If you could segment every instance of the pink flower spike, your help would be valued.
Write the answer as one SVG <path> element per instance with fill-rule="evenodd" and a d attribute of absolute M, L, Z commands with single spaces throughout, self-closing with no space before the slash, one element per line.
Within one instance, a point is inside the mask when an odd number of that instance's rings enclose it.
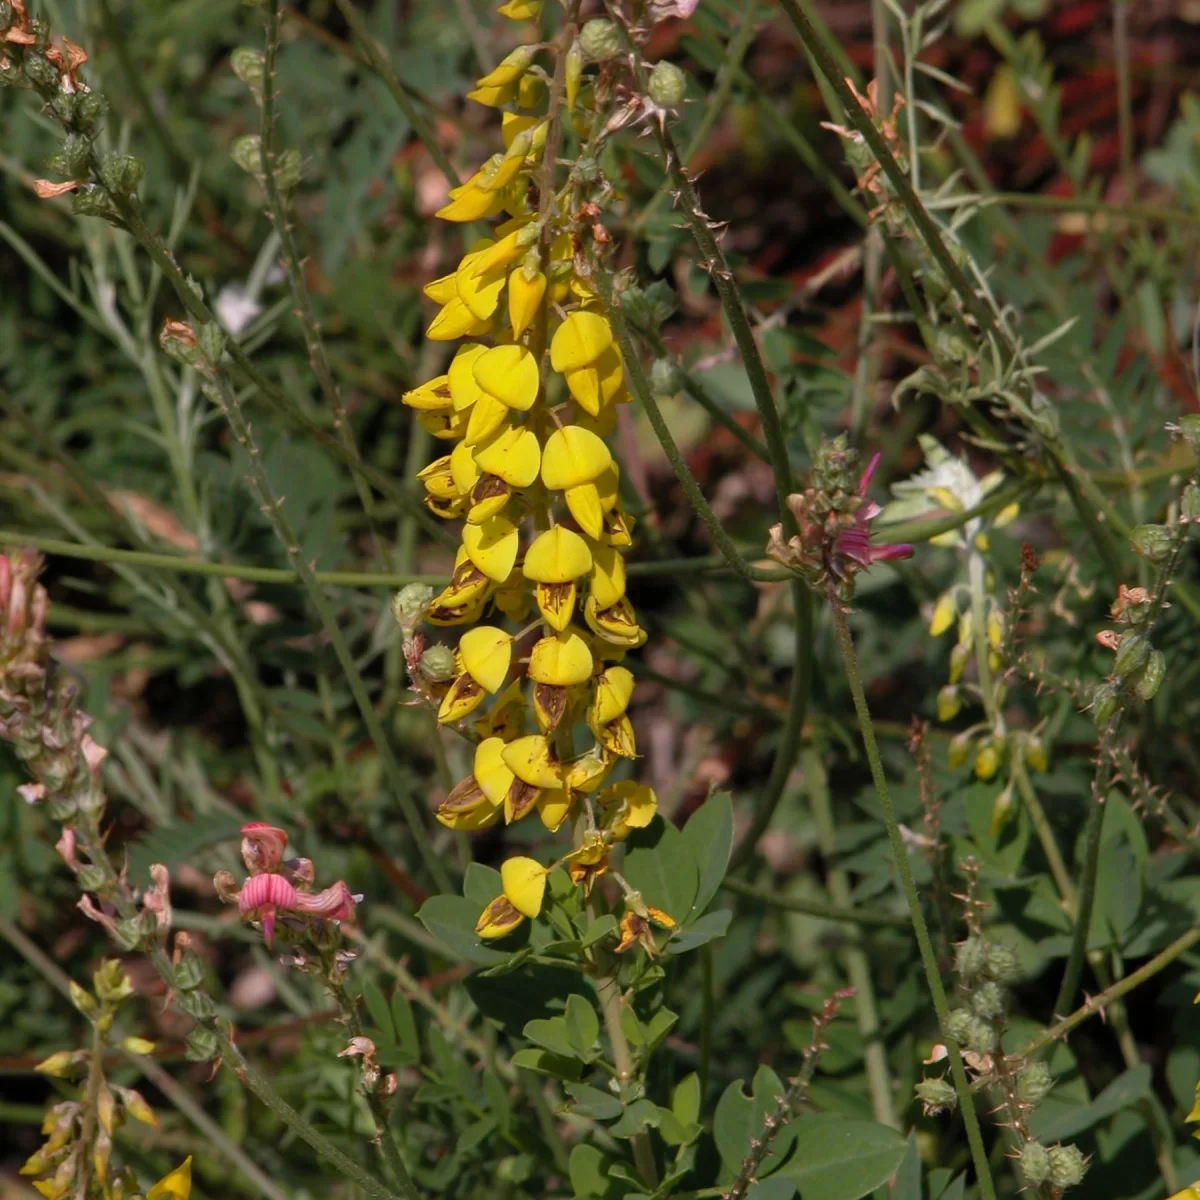
<path fill-rule="evenodd" d="M 243 886 L 239 898 L 239 911 L 244 916 L 261 920 L 264 934 L 264 940 L 269 948 L 273 941 L 275 919 L 277 911 L 290 911 L 296 909 L 297 892 L 280 874 L 258 874 L 250 877 Z"/>
<path fill-rule="evenodd" d="M 358 903 L 362 897 L 353 895 L 344 881 L 340 880 L 323 891 L 313 895 L 297 894 L 294 906 L 296 911 L 321 919 L 334 920 L 349 920 L 353 918 Z"/>
<path fill-rule="evenodd" d="M 250 822 L 241 827 L 242 840 L 241 851 L 247 870 L 253 875 L 278 871 L 288 842 L 288 834 L 282 829 L 263 822 Z"/>

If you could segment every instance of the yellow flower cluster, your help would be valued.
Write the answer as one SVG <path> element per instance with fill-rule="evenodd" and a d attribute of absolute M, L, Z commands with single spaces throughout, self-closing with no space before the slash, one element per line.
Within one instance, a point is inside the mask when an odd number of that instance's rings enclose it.
<path fill-rule="evenodd" d="M 446 372 L 404 395 L 425 430 L 454 447 L 419 473 L 429 509 L 443 519 L 463 521 L 450 585 L 432 600 L 425 619 L 434 626 L 470 626 L 459 640 L 452 676 L 436 696 L 439 721 L 478 738 L 472 774 L 455 787 L 436 813 L 444 826 L 473 831 L 536 812 L 553 832 L 580 806 L 588 830 L 566 861 L 574 878 L 588 885 L 606 867 L 608 847 L 654 816 L 654 792 L 627 782 L 599 790 L 617 760 L 636 756 L 634 732 L 627 714 L 635 680 L 620 660 L 647 639 L 626 596 L 625 550 L 634 524 L 619 500 L 620 472 L 605 440 L 615 428 L 616 405 L 629 402 L 621 353 L 585 271 L 577 269 L 578 229 L 592 228 L 593 208 L 585 215 L 578 176 L 546 203 L 540 193 L 554 177 L 541 167 L 553 121 L 570 120 L 581 134 L 588 127 L 591 88 L 582 89 L 578 47 L 567 50 L 563 111 L 543 114 L 547 91 L 534 46 L 520 46 L 477 83 L 471 99 L 501 109 L 503 149 L 456 189 L 437 216 L 459 224 L 504 218 L 465 253 L 455 270 L 424 288 L 439 308 L 426 333 L 431 340 L 463 340 Z M 478 932 L 498 937 L 540 911 L 547 870 L 530 858 L 517 858 L 504 865 L 504 893 L 483 913 Z M 541 2 L 511 0 L 498 11 L 515 20 L 537 18 Z M 574 728 L 584 721 L 594 744 L 577 755 Z"/>

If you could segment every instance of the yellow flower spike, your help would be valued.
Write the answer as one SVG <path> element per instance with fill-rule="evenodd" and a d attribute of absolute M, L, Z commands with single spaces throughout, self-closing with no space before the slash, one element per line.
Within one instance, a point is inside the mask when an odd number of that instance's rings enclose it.
<path fill-rule="evenodd" d="M 488 348 L 485 344 L 469 343 L 460 347 L 450 365 L 446 376 L 454 409 L 459 412 L 471 407 L 483 396 L 482 390 L 476 382 L 473 373 L 474 364 Z"/>
<path fill-rule="evenodd" d="M 456 272 L 457 295 L 477 320 L 484 320 L 491 317 L 499 307 L 501 293 L 506 281 L 506 272 L 503 264 L 483 270 L 477 270 L 478 264 L 493 246 L 489 241 L 486 248 L 464 256 Z"/>
<path fill-rule="evenodd" d="M 522 220 L 517 227 L 474 257 L 469 269 L 475 275 L 483 275 L 509 266 L 526 255 L 532 245 L 537 241 L 538 229 L 536 225 Z"/>
<path fill-rule="evenodd" d="M 503 210 L 503 196 L 499 193 L 488 192 L 480 187 L 480 177 L 478 174 L 465 184 L 459 193 L 451 201 L 436 212 L 435 216 L 446 221 L 464 223 L 493 217 Z"/>
<path fill-rule="evenodd" d="M 484 739 L 476 748 L 473 769 L 475 780 L 488 801 L 499 808 L 503 806 L 505 798 L 516 777 L 503 761 L 502 754 L 505 744 L 502 738 L 493 736 Z"/>
<path fill-rule="evenodd" d="M 541 793 L 536 805 L 539 816 L 549 833 L 556 833 L 570 813 L 573 803 L 573 797 L 569 789 L 560 789 Z"/>
<path fill-rule="evenodd" d="M 466 442 L 460 442 L 448 457 L 451 478 L 458 495 L 468 496 L 479 480 L 481 473 L 474 456 L 474 448 Z"/>
<path fill-rule="evenodd" d="M 545 892 L 547 869 L 531 857 L 515 856 L 502 863 L 501 874 L 503 893 L 515 908 L 526 917 L 533 918 L 540 913 Z"/>
<path fill-rule="evenodd" d="M 657 812 L 657 796 L 651 787 L 631 780 L 626 780 L 610 786 L 596 797 L 602 813 L 601 819 L 605 827 L 619 840 L 623 840 L 631 830 L 648 826 Z"/>
<path fill-rule="evenodd" d="M 163 1200 L 168 1197 L 178 1200 L 189 1200 L 191 1192 L 191 1171 L 192 1157 L 188 1156 L 180 1165 L 157 1182 L 146 1194 L 146 1200 Z"/>
<path fill-rule="evenodd" d="M 604 527 L 604 513 L 597 487 L 591 482 L 566 489 L 564 496 L 569 510 L 580 527 L 590 538 L 597 539 L 602 536 Z"/>
<path fill-rule="evenodd" d="M 503 937 L 512 932 L 526 919 L 508 900 L 504 895 L 497 897 L 485 907 L 476 925 L 475 932 L 482 939 L 495 939 Z"/>
<path fill-rule="evenodd" d="M 510 273 L 508 280 L 508 306 L 513 338 L 518 339 L 532 324 L 545 298 L 547 284 L 545 275 L 537 268 L 535 259 L 533 273 L 528 273 L 524 265 Z"/>
<path fill-rule="evenodd" d="M 407 406 L 420 411 L 436 412 L 450 410 L 455 408 L 449 384 L 449 376 L 444 374 L 433 379 L 405 393 L 402 397 L 402 402 Z"/>
<path fill-rule="evenodd" d="M 544 0 L 508 0 L 505 4 L 501 5 L 496 11 L 500 14 L 514 21 L 536 20 L 541 14 Z"/>
<path fill-rule="evenodd" d="M 474 460 L 480 470 L 498 477 L 516 489 L 525 489 L 531 486 L 538 476 L 541 462 L 541 450 L 536 435 L 529 427 L 515 426 L 501 432 L 484 446 L 475 450 Z"/>
<path fill-rule="evenodd" d="M 437 341 L 454 341 L 475 331 L 479 319 L 457 294 L 452 300 L 445 304 L 432 321 L 426 332 L 427 339 Z"/>
<path fill-rule="evenodd" d="M 526 709 L 522 678 L 514 678 L 499 695 L 490 710 L 475 721 L 474 727 L 484 741 L 495 738 L 504 743 L 514 740 L 524 734 Z M 475 768 L 477 772 L 482 768 L 476 751 Z M 481 786 L 488 785 L 481 781 Z"/>
<path fill-rule="evenodd" d="M 480 684 L 467 672 L 463 671 L 455 677 L 440 703 L 437 718 L 439 724 L 452 724 L 469 715 L 482 703 L 486 693 Z"/>
<path fill-rule="evenodd" d="M 537 116 L 525 116 L 510 112 L 503 112 L 502 117 L 502 139 L 506 153 L 511 149 L 516 139 L 522 134 L 532 130 L 544 119 Z"/>
<path fill-rule="evenodd" d="M 478 525 L 465 525 L 462 531 L 462 543 L 470 559 L 479 570 L 490 579 L 498 583 L 506 582 L 513 569 L 519 547 L 519 532 L 517 526 L 502 513 Z"/>
<path fill-rule="evenodd" d="M 456 500 L 461 494 L 455 483 L 451 469 L 451 455 L 446 455 L 436 460 L 418 472 L 416 478 L 422 482 L 429 497 L 444 501 Z"/>
<path fill-rule="evenodd" d="M 503 752 L 503 761 L 519 780 L 535 788 L 554 789 L 562 786 L 562 766 L 555 756 L 551 742 L 543 735 L 528 735 L 506 745 Z"/>
<path fill-rule="evenodd" d="M 597 726 L 591 730 L 603 748 L 616 756 L 632 759 L 637 757 L 635 736 L 631 721 L 625 714 L 606 725 Z"/>
<path fill-rule="evenodd" d="M 527 550 L 522 570 L 525 577 L 537 582 L 536 601 L 544 618 L 558 632 L 568 627 L 575 609 L 577 595 L 576 580 L 589 572 L 592 565 L 592 554 L 583 538 L 560 524 L 541 534 Z"/>
<path fill-rule="evenodd" d="M 462 436 L 467 445 L 474 446 L 486 441 L 510 419 L 511 411 L 507 405 L 495 397 L 483 392 L 477 402 L 471 407 L 465 430 Z"/>
<path fill-rule="evenodd" d="M 476 627 L 464 633 L 459 644 L 459 652 L 465 669 L 485 691 L 494 694 L 504 685 L 511 663 L 513 637 L 499 628 L 484 625 Z"/>
<path fill-rule="evenodd" d="M 953 591 L 947 591 L 940 596 L 935 605 L 930 625 L 929 634 L 934 637 L 938 637 L 949 630 L 955 622 L 957 615 L 957 610 Z"/>
<path fill-rule="evenodd" d="M 432 301 L 440 306 L 444 305 L 455 298 L 458 294 L 455 273 L 451 273 L 430 282 L 423 287 L 423 294 Z"/>
<path fill-rule="evenodd" d="M 593 658 L 586 641 L 575 631 L 569 629 L 538 641 L 532 649 L 526 675 L 537 683 L 563 688 L 586 682 L 592 676 Z"/>
<path fill-rule="evenodd" d="M 633 608 L 625 598 L 606 610 L 599 609 L 593 596 L 589 596 L 584 607 L 585 620 L 594 633 L 603 640 L 626 649 L 636 649 L 645 643 L 648 634 L 638 625 Z"/>
<path fill-rule="evenodd" d="M 526 45 L 521 45 L 512 51 L 491 71 L 476 81 L 476 88 L 495 87 L 517 82 L 533 62 L 536 50 Z"/>
<path fill-rule="evenodd" d="M 604 316 L 590 311 L 580 310 L 569 314 L 556 331 L 551 342 L 551 365 L 554 370 L 563 374 L 590 366 L 613 344 L 613 336 L 610 324 Z"/>
<path fill-rule="evenodd" d="M 609 666 L 597 677 L 594 696 L 590 712 L 590 721 L 596 726 L 606 725 L 625 714 L 632 697 L 635 684 L 633 675 L 627 668 L 619 666 Z"/>
<path fill-rule="evenodd" d="M 626 590 L 626 571 L 624 557 L 612 546 L 597 544 L 592 549 L 593 564 L 589 579 L 589 589 L 591 597 L 595 600 L 598 610 L 608 609 L 624 598 Z"/>
<path fill-rule="evenodd" d="M 473 371 L 475 379 L 484 392 L 498 399 L 511 408 L 526 412 L 537 400 L 540 382 L 537 360 L 527 348 L 519 345 L 501 345 L 489 349 L 474 362 Z"/>
<path fill-rule="evenodd" d="M 472 832 L 486 828 L 498 821 L 502 807 L 493 803 L 483 791 L 475 776 L 471 775 L 455 786 L 434 812 L 435 817 L 443 826 L 457 831 Z"/>
<path fill-rule="evenodd" d="M 546 487 L 555 491 L 561 491 L 594 482 L 612 463 L 612 456 L 607 446 L 596 434 L 578 425 L 571 425 L 555 430 L 546 441 L 542 457 L 542 480 Z"/>

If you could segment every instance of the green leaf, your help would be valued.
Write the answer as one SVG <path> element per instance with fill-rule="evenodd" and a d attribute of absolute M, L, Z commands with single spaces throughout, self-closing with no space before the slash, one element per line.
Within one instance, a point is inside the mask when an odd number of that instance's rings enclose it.
<path fill-rule="evenodd" d="M 502 951 L 483 943 L 474 931 L 481 909 L 478 904 L 468 898 L 449 895 L 439 895 L 429 898 L 418 912 L 418 917 L 432 935 L 445 944 L 453 956 L 486 966 L 507 962 L 513 951 Z M 520 930 L 511 937 L 502 940 L 512 945 L 520 934 Z"/>
<path fill-rule="evenodd" d="M 584 936 L 581 943 L 583 949 L 589 948 L 605 938 L 615 935 L 620 927 L 615 915 L 607 913 L 602 915 L 592 922 Z"/>
<path fill-rule="evenodd" d="M 599 1020 L 591 1003 L 581 995 L 577 993 L 568 997 L 564 1017 L 566 1033 L 570 1045 L 584 1057 L 588 1057 L 599 1035 Z"/>
<path fill-rule="evenodd" d="M 567 1023 L 562 1016 L 546 1019 L 538 1019 L 530 1021 L 524 1026 L 523 1035 L 526 1039 L 556 1054 L 569 1058 L 579 1057 L 579 1053 L 573 1045 L 568 1033 Z"/>
<path fill-rule="evenodd" d="M 729 792 L 717 792 L 712 795 L 691 815 L 682 832 L 682 838 L 689 850 L 698 872 L 697 887 L 690 912 L 684 923 L 690 923 L 700 917 L 719 888 L 727 869 L 733 843 L 733 808 Z"/>
<path fill-rule="evenodd" d="M 180 820 L 168 826 L 159 826 L 127 846 L 128 862 L 128 879 L 132 885 L 149 884 L 149 866 L 158 862 L 171 869 L 181 862 L 192 861 L 201 850 L 239 837 L 244 817 L 223 812 L 214 812 L 196 816 L 190 820 Z"/>
<path fill-rule="evenodd" d="M 795 1194 L 796 1186 L 794 1179 L 777 1175 L 769 1179 L 757 1181 L 748 1189 L 747 1200 L 789 1200 Z"/>
<path fill-rule="evenodd" d="M 895 1175 L 890 1200 L 923 1200 L 922 1175 L 921 1161 L 916 1141 L 916 1135 L 914 1131 L 908 1137 L 905 1155 Z"/>
<path fill-rule="evenodd" d="M 574 1101 L 576 1110 L 582 1114 L 597 1120 L 608 1121 L 620 1116 L 624 1109 L 621 1101 L 611 1094 L 585 1084 L 573 1083 L 567 1085 L 566 1090 Z"/>
<path fill-rule="evenodd" d="M 713 1121 L 713 1134 L 722 1163 L 731 1176 L 736 1174 L 750 1147 L 751 1139 L 760 1136 L 767 1115 L 775 1110 L 786 1089 L 776 1073 L 768 1066 L 760 1066 L 754 1077 L 752 1094 L 745 1094 L 741 1080 L 731 1083 L 719 1099 Z M 762 1180 L 779 1168 L 795 1137 L 794 1126 L 786 1126 L 777 1136 L 757 1173 Z"/>
<path fill-rule="evenodd" d="M 375 1027 L 374 1032 L 380 1050 L 390 1048 L 396 1040 L 391 1011 L 381 990 L 372 981 L 365 981 L 362 990 L 363 1000 Z"/>
<path fill-rule="evenodd" d="M 826 1114 L 804 1116 L 795 1122 L 794 1150 L 780 1172 L 794 1180 L 805 1200 L 858 1200 L 886 1182 L 901 1163 L 907 1150 L 907 1142 L 899 1132 L 879 1123 Z"/>
<path fill-rule="evenodd" d="M 568 1165 L 570 1181 L 574 1195 L 582 1200 L 594 1197 L 602 1197 L 606 1200 L 611 1200 L 620 1193 L 619 1185 L 609 1177 L 609 1163 L 601 1151 L 591 1145 L 579 1144 L 571 1152 Z"/>
<path fill-rule="evenodd" d="M 608 1128 L 609 1133 L 616 1137 L 629 1138 L 639 1133 L 649 1126 L 657 1127 L 659 1120 L 659 1108 L 651 1101 L 643 1097 L 626 1106 L 620 1119 Z"/>
<path fill-rule="evenodd" d="M 1106 1087 L 1087 1105 L 1072 1107 L 1047 1102 L 1029 1117 L 1030 1130 L 1034 1137 L 1046 1144 L 1072 1138 L 1122 1110 L 1133 1106 L 1149 1094 L 1152 1074 L 1149 1064 L 1139 1063 L 1123 1072 Z"/>
<path fill-rule="evenodd" d="M 582 1071 L 582 1064 L 576 1059 L 558 1055 L 546 1050 L 530 1047 L 516 1051 L 513 1055 L 511 1061 L 513 1065 L 567 1081 L 578 1081 Z"/>
<path fill-rule="evenodd" d="M 687 926 L 668 941 L 666 948 L 667 954 L 676 955 L 686 953 L 725 935 L 732 920 L 733 914 L 731 910 L 722 909 L 708 913 Z"/>
<path fill-rule="evenodd" d="M 624 874 L 630 885 L 640 892 L 646 903 L 667 913 L 680 925 L 688 915 L 697 889 L 697 868 L 689 847 L 678 829 L 657 815 L 650 825 L 631 834 L 626 843 Z"/>
<path fill-rule="evenodd" d="M 473 861 L 468 865 L 463 882 L 463 896 L 478 905 L 480 910 L 503 892 L 500 872 L 492 868 Z"/>
<path fill-rule="evenodd" d="M 651 1019 L 644 1028 L 645 1043 L 649 1050 L 656 1048 L 678 1021 L 678 1014 L 665 1008 L 661 1008 L 656 1011 Z"/>
<path fill-rule="evenodd" d="M 677 1084 L 672 1094 L 671 1109 L 678 1121 L 685 1125 L 699 1120 L 701 1095 L 699 1076 L 696 1072 L 692 1072 Z"/>
<path fill-rule="evenodd" d="M 391 1004 L 391 1015 L 396 1034 L 396 1044 L 401 1056 L 400 1061 L 406 1064 L 419 1062 L 420 1056 L 420 1045 L 414 1016 L 411 1003 L 398 987 L 393 994 Z"/>

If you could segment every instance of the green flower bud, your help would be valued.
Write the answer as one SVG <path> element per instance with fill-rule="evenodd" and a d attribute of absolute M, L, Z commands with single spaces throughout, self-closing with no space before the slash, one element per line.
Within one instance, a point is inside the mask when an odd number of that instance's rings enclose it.
<path fill-rule="evenodd" d="M 41 54 L 33 51 L 27 51 L 24 56 L 23 63 L 25 73 L 28 79 L 39 88 L 57 88 L 59 81 L 59 70 Z"/>
<path fill-rule="evenodd" d="M 944 1110 L 953 1110 L 957 1103 L 957 1094 L 954 1087 L 943 1078 L 932 1078 L 923 1080 L 914 1087 L 914 1092 L 922 1104 L 926 1115 L 932 1115 Z"/>
<path fill-rule="evenodd" d="M 604 18 L 593 18 L 584 24 L 579 35 L 579 44 L 587 58 L 595 62 L 604 62 L 620 54 L 622 48 L 621 39 L 617 28 L 613 22 Z"/>
<path fill-rule="evenodd" d="M 70 996 L 74 1005 L 83 1015 L 88 1016 L 96 1011 L 97 1004 L 94 997 L 75 981 L 70 980 Z"/>
<path fill-rule="evenodd" d="M 454 651 L 444 644 L 437 643 L 427 647 L 420 660 L 420 669 L 425 678 L 434 683 L 447 682 L 454 677 L 456 669 L 456 657 Z"/>
<path fill-rule="evenodd" d="M 197 342 L 200 349 L 209 363 L 215 365 L 220 361 L 224 349 L 225 335 L 220 326 L 215 322 L 208 322 L 199 326 L 197 334 Z"/>
<path fill-rule="evenodd" d="M 185 1041 L 185 1053 L 188 1060 L 196 1062 L 206 1062 L 216 1057 L 219 1050 L 219 1044 L 217 1036 L 206 1028 L 195 1028 Z"/>
<path fill-rule="evenodd" d="M 1000 983 L 1011 983 L 1020 978 L 1022 973 L 1019 960 L 1015 950 L 1011 946 L 1001 943 L 988 944 L 985 969 L 984 973 L 991 979 Z"/>
<path fill-rule="evenodd" d="M 245 46 L 234 48 L 230 59 L 232 68 L 235 74 L 250 90 L 254 96 L 261 96 L 265 62 L 263 53 L 255 49 Z"/>
<path fill-rule="evenodd" d="M 118 961 L 114 959 L 105 959 L 100 965 L 93 975 L 93 985 L 97 996 L 102 1003 L 116 1006 L 133 994 L 132 982 Z"/>
<path fill-rule="evenodd" d="M 1189 483 L 1184 489 L 1181 498 L 1181 514 L 1187 521 L 1195 521 L 1200 519 L 1200 487 L 1193 483 Z"/>
<path fill-rule="evenodd" d="M 1188 442 L 1194 454 L 1200 457 L 1200 414 L 1189 414 L 1180 418 L 1177 424 L 1180 433 Z"/>
<path fill-rule="evenodd" d="M 434 597 L 434 589 L 425 583 L 409 583 L 393 596 L 391 606 L 392 615 L 406 637 L 410 637 L 428 609 Z"/>
<path fill-rule="evenodd" d="M 955 970 L 963 980 L 970 981 L 979 977 L 986 968 L 988 947 L 986 942 L 980 937 L 972 936 L 956 946 Z"/>
<path fill-rule="evenodd" d="M 275 176 L 278 187 L 285 191 L 295 188 L 300 180 L 302 172 L 302 162 L 300 152 L 294 148 L 289 148 L 275 155 Z"/>
<path fill-rule="evenodd" d="M 1092 705 L 1094 721 L 1098 727 L 1104 726 L 1116 711 L 1119 697 L 1119 692 L 1116 686 L 1110 683 L 1105 683 L 1097 686 L 1093 692 Z"/>
<path fill-rule="evenodd" d="M 145 174 L 145 166 L 141 160 L 129 155 L 108 155 L 100 165 L 100 179 L 109 192 L 121 195 L 130 195 L 136 192 Z"/>
<path fill-rule="evenodd" d="M 81 135 L 72 133 L 67 135 L 58 156 L 61 173 L 72 180 L 86 177 L 91 151 L 90 141 Z"/>
<path fill-rule="evenodd" d="M 936 705 L 937 717 L 940 722 L 947 722 L 953 720 L 963 708 L 963 701 L 961 691 L 957 685 L 947 684 L 941 688 L 937 694 Z"/>
<path fill-rule="evenodd" d="M 1121 636 L 1114 662 L 1114 670 L 1116 674 L 1124 676 L 1140 669 L 1146 661 L 1150 652 L 1150 643 L 1144 635 L 1127 632 Z"/>
<path fill-rule="evenodd" d="M 250 134 L 240 136 L 233 141 L 230 150 L 230 156 L 235 164 L 248 173 L 256 176 L 261 173 L 261 138 L 257 135 Z"/>
<path fill-rule="evenodd" d="M 653 362 L 650 374 L 650 382 L 653 394 L 657 396 L 670 396 L 679 392 L 682 387 L 682 374 L 678 367 L 670 359 L 660 358 Z"/>
<path fill-rule="evenodd" d="M 1158 690 L 1165 676 L 1166 670 L 1165 657 L 1161 651 L 1154 650 L 1150 655 L 1147 661 L 1135 683 L 1135 689 L 1140 698 L 1145 701 L 1151 700 Z"/>
<path fill-rule="evenodd" d="M 203 966 L 199 958 L 194 955 L 186 955 L 175 969 L 175 987 L 179 992 L 192 991 L 199 987 L 203 979 Z"/>
<path fill-rule="evenodd" d="M 965 731 L 951 739 L 948 749 L 948 765 L 952 771 L 962 766 L 970 756 L 972 743 L 972 735 Z"/>
<path fill-rule="evenodd" d="M 664 60 L 656 64 L 650 75 L 647 88 L 650 100 L 660 108 L 675 108 L 683 101 L 686 91 L 686 74 L 674 64 Z"/>
<path fill-rule="evenodd" d="M 1143 524 L 1137 526 L 1131 531 L 1130 539 L 1135 551 L 1155 563 L 1162 562 L 1170 552 L 1171 538 L 1170 532 L 1165 526 L 1157 524 Z"/>
<path fill-rule="evenodd" d="M 977 1016 L 985 1020 L 995 1020 L 1003 1013 L 1005 1005 L 1005 995 L 1001 986 L 993 981 L 982 981 L 972 992 L 969 997 L 970 1007 Z"/>
<path fill-rule="evenodd" d="M 83 864 L 76 875 L 78 886 L 82 891 L 98 893 L 105 889 L 107 881 L 106 875 L 103 869 L 93 864 Z"/>
<path fill-rule="evenodd" d="M 178 993 L 176 1002 L 181 1009 L 196 1020 L 205 1020 L 213 1018 L 216 1014 L 215 1004 L 211 997 L 205 992 L 197 990 Z"/>
<path fill-rule="evenodd" d="M 1037 1061 L 1028 1065 L 1021 1073 L 1018 1080 L 1018 1097 L 1021 1101 L 1035 1106 L 1041 1102 L 1054 1086 L 1054 1081 L 1048 1066 L 1044 1061 Z"/>
<path fill-rule="evenodd" d="M 986 1020 L 972 1015 L 967 1032 L 966 1048 L 979 1055 L 988 1055 L 994 1051 L 998 1042 L 998 1036 L 996 1030 Z"/>
<path fill-rule="evenodd" d="M 78 96 L 75 106 L 75 122 L 83 130 L 90 130 L 107 110 L 107 101 L 100 95 L 94 92 L 89 92 Z"/>
<path fill-rule="evenodd" d="M 51 110 L 61 123 L 66 126 L 71 126 L 74 122 L 76 110 L 81 93 L 69 92 L 71 93 L 59 92 L 51 100 L 49 106 Z"/>
<path fill-rule="evenodd" d="M 1088 1160 L 1078 1148 L 1073 1145 L 1055 1145 L 1047 1150 L 1049 1161 L 1049 1180 L 1055 1187 L 1063 1189 L 1077 1185 L 1081 1182 L 1087 1170 Z"/>
<path fill-rule="evenodd" d="M 1050 1163 L 1048 1151 L 1038 1141 L 1024 1143 L 1019 1156 L 1021 1172 L 1028 1185 L 1038 1187 L 1048 1179 L 1050 1171 Z"/>
<path fill-rule="evenodd" d="M 969 1039 L 972 1024 L 975 1019 L 972 1013 L 967 1008 L 960 1008 L 952 1011 L 948 1016 L 946 1032 L 953 1040 L 961 1045 L 966 1045 Z"/>

